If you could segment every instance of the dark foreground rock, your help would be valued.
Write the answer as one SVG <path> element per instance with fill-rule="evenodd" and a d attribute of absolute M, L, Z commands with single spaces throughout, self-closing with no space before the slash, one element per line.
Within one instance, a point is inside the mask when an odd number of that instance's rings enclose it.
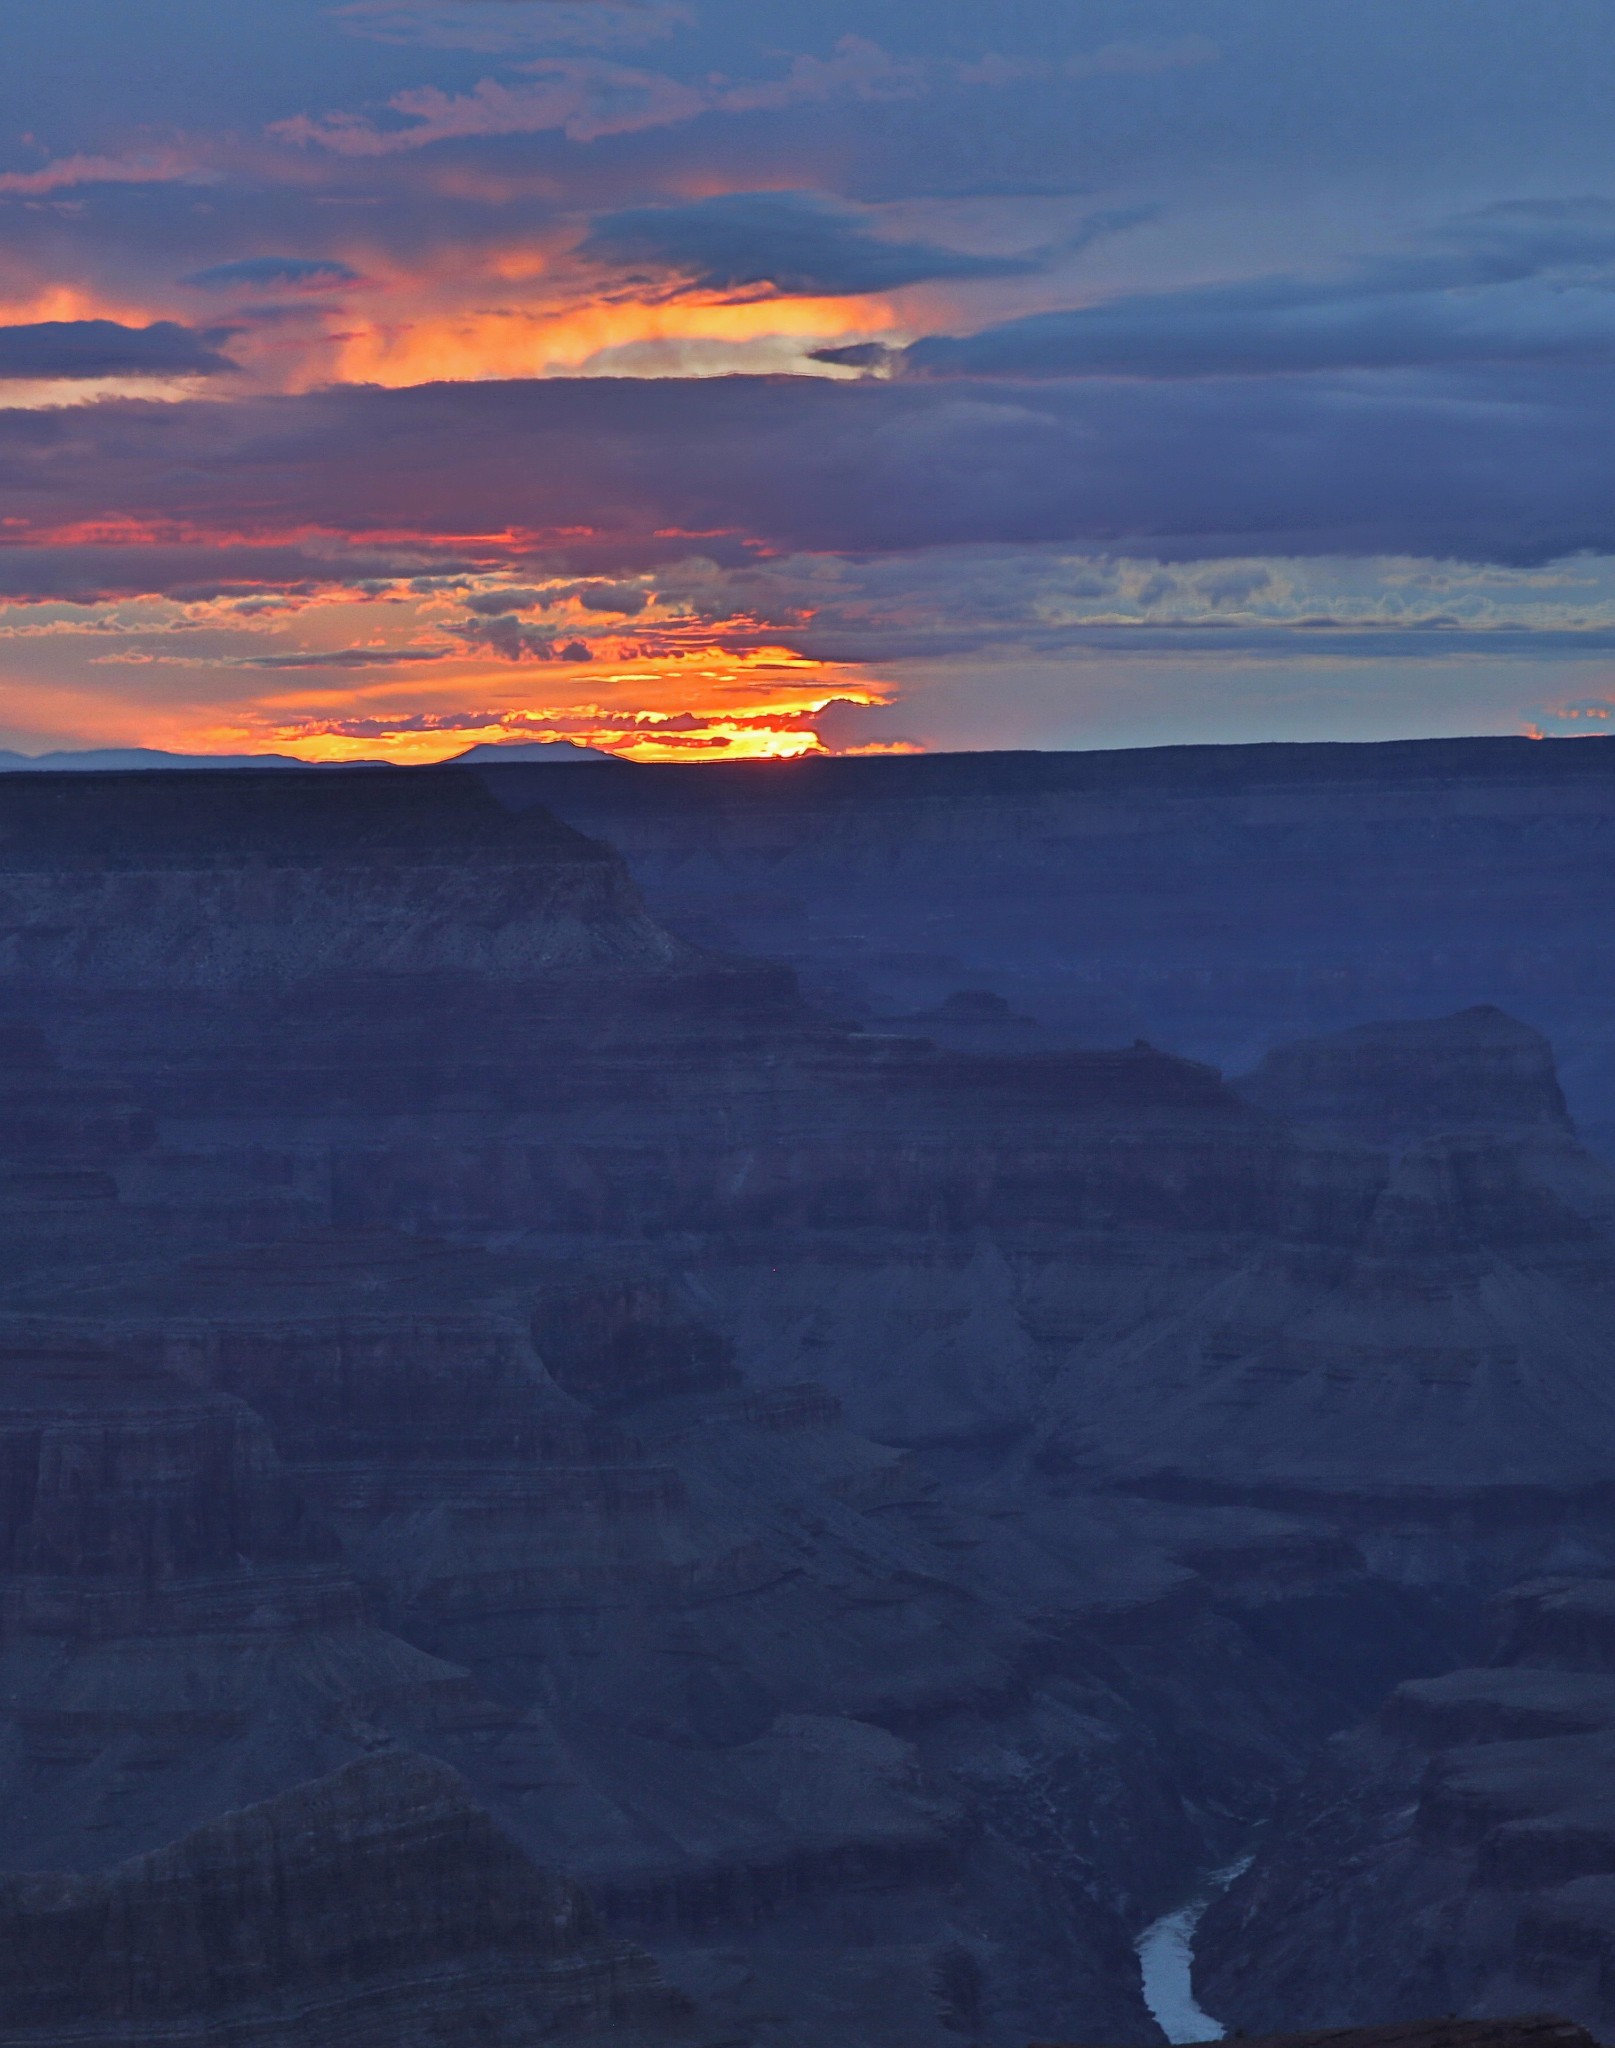
<path fill-rule="evenodd" d="M 1378 2026 L 1239 2037 L 1251 2048 L 1595 2048 L 1594 2037 L 1575 2023 L 1547 2014 L 1480 2020 L 1443 2019 L 1399 2022 Z"/>
<path fill-rule="evenodd" d="M 614 2048 L 698 2039 L 687 2002 L 661 1984 L 648 1956 L 606 1938 L 577 1888 L 537 1870 L 475 1804 L 454 1772 L 421 1758 L 399 1756 L 359 1763 L 262 1804 L 225 1815 L 168 1847 L 92 1876 L 30 1875 L 0 1879 L 0 2030 L 13 2048 L 140 2042 L 156 2048 L 462 2048 L 521 2048 L 577 2040 Z"/>

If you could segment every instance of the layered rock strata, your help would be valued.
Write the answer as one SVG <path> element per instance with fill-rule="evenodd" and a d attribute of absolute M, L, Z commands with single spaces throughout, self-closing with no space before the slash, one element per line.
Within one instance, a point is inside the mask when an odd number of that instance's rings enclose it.
<path fill-rule="evenodd" d="M 647 1943 L 722 2029 L 774 2048 L 1024 2041 L 1083 2016 L 1096 2038 L 1149 2040 L 1130 1941 L 1202 1865 L 1227 1859 L 1316 1743 L 1402 1679 L 1459 1662 L 1484 1595 L 1566 1549 L 1615 1563 L 1615 1528 L 1598 1479 L 1615 1444 L 1594 1368 L 1610 1322 L 1609 1180 L 1567 1129 L 1538 1040 L 1502 1019 L 1381 1032 L 1337 1069 L 1313 1050 L 1284 1069 L 1330 1100 L 1262 1100 L 1154 1047 L 985 1053 L 838 1023 L 774 967 L 717 958 L 657 927 L 611 852 L 457 774 L 186 779 L 183 805 L 117 783 L 26 801 L 0 785 L 0 864 L 25 933 L 0 1009 L 59 1047 L 58 1082 L 128 1103 L 142 1142 L 101 1147 L 107 1211 L 150 1224 L 15 1261 L 0 1301 L 23 1492 L 9 1572 L 0 1864 L 90 1873 L 358 1758 L 444 1757 L 527 1854 L 588 1884 L 613 1930 Z"/>
<path fill-rule="evenodd" d="M 903 1018 L 964 992 L 995 992 L 1063 1044 L 1125 1043 L 1138 1035 L 1241 1072 L 1273 1044 L 1391 1017 L 1427 1017 L 1486 1002 L 1532 1021 L 1558 1044 L 1577 1120 L 1601 1152 L 1615 1144 L 1610 857 L 1615 837 L 1615 754 L 1604 747 L 1500 737 L 1358 745 L 1261 745 L 633 767 L 626 764 L 492 765 L 477 770 L 509 805 L 537 804 L 621 848 L 657 915 L 705 944 L 786 960 L 842 1015 Z"/>
<path fill-rule="evenodd" d="M 687 2002 L 661 1984 L 648 1957 L 606 1937 L 578 1889 L 535 1868 L 491 1822 L 452 1771 L 415 1756 L 356 1763 L 263 1803 L 223 1815 L 169 1846 L 91 1876 L 28 1875 L 0 1879 L 0 2029 L 15 2048 L 140 2042 L 166 2048 L 457 2048 L 468 2040 L 508 2048 L 577 2040 L 613 2048 L 694 2038 Z"/>
<path fill-rule="evenodd" d="M 614 853 L 539 811 L 517 817 L 486 801 L 467 777 L 439 777 L 426 801 L 402 779 L 366 771 L 290 778 L 250 772 L 199 775 L 178 801 L 167 777 L 94 773 L 83 790 L 54 778 L 0 778 L 0 967 L 9 983 L 74 991 L 231 991 L 305 983 L 330 977 L 472 975 L 507 984 L 580 969 L 664 972 L 693 957 L 645 914 Z"/>
<path fill-rule="evenodd" d="M 0 1869 L 90 1868 L 160 1844 L 211 1815 L 398 1741 L 401 1731 L 442 1744 L 501 1721 L 462 1672 L 375 1628 L 333 1530 L 311 1514 L 257 1415 L 234 1398 L 198 1390 L 125 1354 L 14 1340 L 0 1359 Z"/>
<path fill-rule="evenodd" d="M 1252 1072 L 1233 1084 L 1246 1098 L 1279 1115 L 1393 1143 L 1411 1138 L 1473 1130 L 1563 1136 L 1572 1130 L 1551 1047 L 1546 1037 L 1493 1006 L 1483 1004 L 1446 1017 L 1387 1025 L 1378 1023 L 1274 1048 Z"/>
<path fill-rule="evenodd" d="M 1519 1589 L 1503 1604 L 1504 1632 L 1495 1663 L 1401 1686 L 1370 1725 L 1336 1741 L 1290 1805 L 1282 1809 L 1254 1866 L 1205 1916 L 1197 1952 L 1196 1983 L 1211 2010 L 1253 2032 L 1293 2013 L 1321 2024 L 1362 2024 L 1416 2009 L 1498 2015 L 1534 2002 L 1567 2013 L 1607 2039 L 1615 2017 L 1615 1580 L 1549 1581 Z"/>

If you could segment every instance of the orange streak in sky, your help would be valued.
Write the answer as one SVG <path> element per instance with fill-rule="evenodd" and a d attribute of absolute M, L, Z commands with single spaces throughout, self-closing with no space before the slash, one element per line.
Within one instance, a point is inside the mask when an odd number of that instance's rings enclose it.
<path fill-rule="evenodd" d="M 631 652 L 613 660 L 600 642 L 595 661 L 520 665 L 474 656 L 359 678 L 348 672 L 247 676 L 237 668 L 228 687 L 205 659 L 189 665 L 195 682 L 186 690 L 172 667 L 132 649 L 125 674 L 113 682 L 118 657 L 97 654 L 96 663 L 111 661 L 105 691 L 29 676 L 31 642 L 14 641 L 0 693 L 0 710 L 12 727 L 71 736 L 75 744 L 144 744 L 191 752 L 284 752 L 312 761 L 378 758 L 405 763 L 443 759 L 479 742 L 567 739 L 642 761 L 779 758 L 821 751 L 814 717 L 831 700 L 879 705 L 891 691 L 853 665 L 816 661 L 779 644 L 748 647 L 692 646 L 680 660 Z M 339 652 L 358 643 L 334 618 L 322 639 Z"/>
<path fill-rule="evenodd" d="M 439 671 L 377 681 L 310 684 L 260 697 L 252 711 L 261 744 L 317 761 L 376 757 L 408 762 L 441 759 L 481 741 L 567 739 L 639 760 L 786 758 L 820 750 L 813 715 L 832 699 L 881 704 L 890 693 L 855 669 L 816 661 L 775 646 L 741 650 L 708 647 L 672 668 L 651 660 L 550 665 L 549 702 L 528 697 L 493 708 L 511 680 L 509 664 L 446 677 Z"/>
<path fill-rule="evenodd" d="M 518 309 L 430 315 L 398 326 L 373 326 L 356 330 L 335 343 L 335 379 L 398 386 L 434 381 L 528 376 L 582 365 L 602 350 L 647 341 L 743 343 L 775 338 L 804 341 L 889 332 L 894 321 L 890 307 L 876 300 L 827 298 L 715 303 L 682 299 L 660 304 L 603 302 L 553 314 Z"/>

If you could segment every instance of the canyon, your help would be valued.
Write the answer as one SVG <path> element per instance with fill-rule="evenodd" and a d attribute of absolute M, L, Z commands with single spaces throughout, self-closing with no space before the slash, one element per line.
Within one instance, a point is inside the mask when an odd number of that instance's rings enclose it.
<path fill-rule="evenodd" d="M 1555 2010 L 1606 2038 L 1615 2022 L 1595 1812 L 1552 1849 L 1606 1766 L 1604 1590 L 1615 1583 L 1615 1204 L 1602 901 L 1615 772 L 1597 741 L 806 763 L 663 771 L 621 764 L 0 776 L 0 2014 L 17 2040 L 189 2043 L 744 2042 L 767 2048 L 1157 2041 L 1132 1944 L 1215 1868 L 1256 1857 L 1203 1923 L 1195 1987 L 1209 2013 L 1251 2032 Z"/>

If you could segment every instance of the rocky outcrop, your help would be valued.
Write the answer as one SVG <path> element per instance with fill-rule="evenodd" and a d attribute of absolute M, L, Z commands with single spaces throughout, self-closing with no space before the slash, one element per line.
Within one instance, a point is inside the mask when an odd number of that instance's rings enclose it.
<path fill-rule="evenodd" d="M 1116 1371 L 1116 1337 L 1082 1343 L 1045 1401 L 1041 1458 L 1181 1498 L 1240 1499 L 1293 1509 L 1309 1499 L 1359 1532 L 1377 1524 L 1380 1543 L 1417 1542 L 1413 1528 L 1462 1529 L 1476 1568 L 1496 1586 L 1533 1563 L 1530 1547 L 1509 1559 L 1510 1532 L 1535 1519 L 1596 1521 L 1615 1445 L 1615 1408 L 1601 1363 L 1615 1339 L 1615 1174 L 1579 1146 L 1562 1113 L 1550 1054 L 1535 1034 L 1492 1012 L 1429 1025 L 1391 1025 L 1273 1054 L 1260 1098 L 1332 1127 L 1311 1140 L 1287 1125 L 1317 1184 L 1362 1187 L 1362 1208 L 1319 1203 L 1193 1284 L 1182 1260 L 1170 1280 L 1175 1312 L 1126 1331 L 1127 1372 Z M 1499 1080 L 1494 1122 L 1485 1119 L 1494 1059 L 1519 1081 Z M 1060 1290 L 1075 1308 L 1082 1282 L 1067 1274 Z"/>
<path fill-rule="evenodd" d="M 1615 1578 L 1536 1583 L 1509 1593 L 1499 1603 L 1502 1636 L 1496 1659 L 1503 1665 L 1615 1675 Z"/>
<path fill-rule="evenodd" d="M 1337 1741 L 1290 1806 L 1281 1811 L 1254 1866 L 1205 1916 L 1197 1945 L 1196 1985 L 1209 2010 L 1253 2033 L 1298 2016 L 1318 2025 L 1364 2024 L 1414 2010 L 1453 2010 L 1481 2017 L 1544 2003 L 1583 2022 L 1603 2039 L 1615 2024 L 1615 1679 L 1608 1654 L 1612 1583 L 1550 1582 L 1517 1590 L 1506 1603 L 1499 1663 L 1402 1686 L 1368 1727 Z"/>
<path fill-rule="evenodd" d="M 403 1741 L 492 1764 L 545 1738 L 520 1712 L 488 1702 L 465 1671 L 377 1628 L 333 1527 L 312 1512 L 261 1418 L 237 1399 L 190 1386 L 127 1352 L 11 1334 L 0 1368 L 0 1869 L 93 1868 L 162 1844 L 212 1815 Z"/>
<path fill-rule="evenodd" d="M 311 1522 L 284 1474 L 262 1421 L 237 1401 L 193 1393 L 178 1382 L 110 1352 L 25 1346 L 0 1360 L 0 1584 L 0 1641 L 55 1630 L 86 1637 L 183 1630 L 192 1620 L 263 1604 L 269 1585 L 306 1620 L 354 1618 L 357 1606 L 330 1535 Z"/>
<path fill-rule="evenodd" d="M 18 2048 L 139 2042 L 170 2048 L 456 2048 L 467 2040 L 507 2048 L 580 2040 L 612 2047 L 696 2039 L 687 2002 L 661 1984 L 648 1957 L 608 1938 L 577 1888 L 536 1869 L 475 1804 L 456 1773 L 420 1757 L 402 1755 L 363 1762 L 207 1824 L 172 1845 L 92 1876 L 29 1875 L 0 1878 L 0 2031 Z"/>
<path fill-rule="evenodd" d="M 444 775 L 423 786 L 384 773 L 363 770 L 322 776 L 198 772 L 177 803 L 165 777 L 93 773 L 84 782 L 22 776 L 0 777 L 0 969 L 12 983 L 89 990 L 235 991 L 366 974 L 413 976 L 471 975 L 512 983 L 583 970 L 667 973 L 693 957 L 645 915 L 615 853 L 537 811 L 517 817 L 490 800 L 470 776 Z"/>

